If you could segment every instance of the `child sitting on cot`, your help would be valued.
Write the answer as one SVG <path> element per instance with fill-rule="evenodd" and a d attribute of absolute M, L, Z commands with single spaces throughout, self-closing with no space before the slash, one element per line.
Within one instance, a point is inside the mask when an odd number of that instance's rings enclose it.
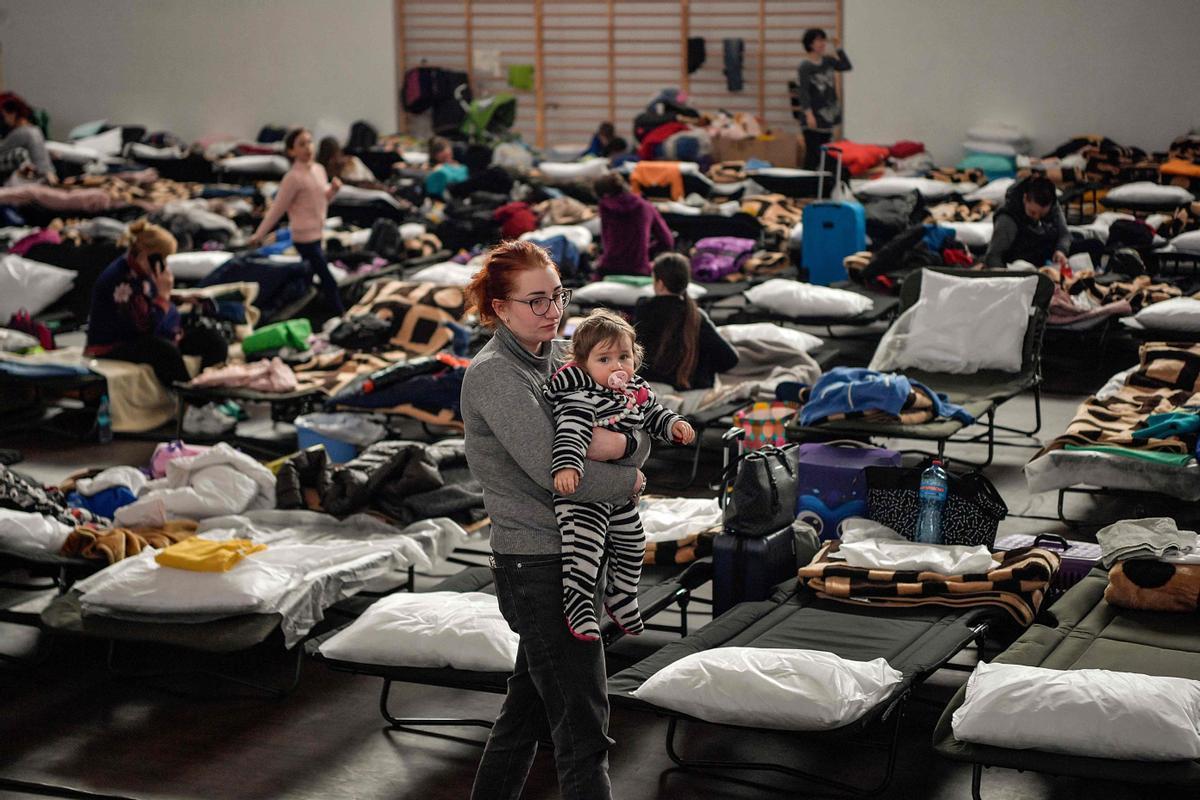
<path fill-rule="evenodd" d="M 659 405 L 645 381 L 635 374 L 643 354 L 632 325 L 611 311 L 596 310 L 579 325 L 572 338 L 571 360 L 552 375 L 544 390 L 552 406 L 556 426 L 551 465 L 555 487 L 554 508 L 562 539 L 564 611 L 569 629 L 576 638 L 593 642 L 601 634 L 594 604 L 602 558 L 608 554 L 607 577 L 603 601 L 605 609 L 624 632 L 635 635 L 644 629 L 636 598 L 646 543 L 635 497 L 623 503 L 579 503 L 569 498 L 578 488 L 594 426 L 628 434 L 640 428 L 665 441 L 688 445 L 694 440 L 695 432 L 685 419 Z"/>

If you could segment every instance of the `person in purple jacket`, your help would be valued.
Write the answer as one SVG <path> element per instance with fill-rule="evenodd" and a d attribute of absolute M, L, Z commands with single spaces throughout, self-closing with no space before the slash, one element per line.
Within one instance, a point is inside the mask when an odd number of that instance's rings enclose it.
<path fill-rule="evenodd" d="M 597 264 L 598 271 L 603 274 L 651 275 L 651 258 L 658 253 L 672 248 L 674 243 L 673 235 L 657 209 L 643 198 L 631 192 L 627 183 L 619 174 L 612 173 L 595 180 L 594 190 L 599 199 L 602 251 Z"/>

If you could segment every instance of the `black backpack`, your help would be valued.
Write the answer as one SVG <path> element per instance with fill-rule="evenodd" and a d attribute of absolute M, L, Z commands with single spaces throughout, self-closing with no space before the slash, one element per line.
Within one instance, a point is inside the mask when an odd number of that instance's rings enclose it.
<path fill-rule="evenodd" d="M 385 218 L 377 218 L 372 226 L 370 235 L 366 244 L 366 250 L 388 259 L 395 258 L 403 248 L 403 243 L 398 224 L 393 220 Z"/>

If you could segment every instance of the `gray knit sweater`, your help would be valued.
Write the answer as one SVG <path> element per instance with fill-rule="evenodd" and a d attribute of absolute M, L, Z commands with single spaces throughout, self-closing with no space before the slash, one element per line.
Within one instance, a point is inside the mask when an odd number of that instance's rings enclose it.
<path fill-rule="evenodd" d="M 561 538 L 553 509 L 551 468 L 554 431 L 551 409 L 541 390 L 550 373 L 563 362 L 554 348 L 549 356 L 537 356 L 526 350 L 502 324 L 491 341 L 474 358 L 464 377 L 460 405 L 465 426 L 466 454 L 471 472 L 484 488 L 484 504 L 492 522 L 491 543 L 494 552 L 502 554 L 558 554 L 561 550 Z M 634 495 L 637 466 L 643 462 L 649 450 L 648 436 L 638 434 L 639 447 L 630 459 L 614 463 L 590 462 L 572 499 L 584 502 L 620 502 Z"/>

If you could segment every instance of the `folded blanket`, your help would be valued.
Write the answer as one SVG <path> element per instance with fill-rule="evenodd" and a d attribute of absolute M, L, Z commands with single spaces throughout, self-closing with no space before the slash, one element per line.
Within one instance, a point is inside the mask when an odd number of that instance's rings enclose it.
<path fill-rule="evenodd" d="M 94 526 L 80 526 L 69 534 L 60 551 L 62 556 L 101 560 L 111 564 L 138 555 L 147 547 L 161 549 L 194 536 L 198 523 L 190 520 L 171 520 L 160 527 L 114 528 L 101 528 Z"/>
<path fill-rule="evenodd" d="M 797 575 L 821 598 L 861 604 L 867 600 L 874 607 L 934 605 L 947 606 L 995 606 L 1006 612 L 1024 628 L 1032 623 L 1044 599 L 1051 580 L 1059 568 L 1060 557 L 1051 551 L 1038 548 L 1022 548 L 992 554 L 994 567 L 985 573 L 954 575 L 949 576 L 931 572 L 914 572 L 856 567 L 829 560 L 841 543 L 834 541 L 824 545 L 809 565 L 800 569 Z"/>
<path fill-rule="evenodd" d="M 1138 610 L 1191 613 L 1200 610 L 1200 565 L 1188 564 L 1177 564 L 1149 559 L 1136 559 L 1117 563 L 1109 572 L 1109 583 L 1104 594 L 1105 600 L 1115 606 Z"/>
<path fill-rule="evenodd" d="M 647 541 L 643 561 L 644 565 L 662 565 L 685 564 L 711 555 L 713 550 L 713 539 L 721 531 L 719 527 L 686 536 L 676 541 L 655 542 Z"/>
<path fill-rule="evenodd" d="M 270 393 L 285 393 L 297 390 L 297 379 L 292 369 L 279 358 L 264 359 L 250 363 L 238 363 L 221 366 L 213 366 L 206 369 L 190 382 L 193 387 L 224 387 L 241 388 Z"/>
<path fill-rule="evenodd" d="M 268 545 L 253 542 L 247 539 L 215 540 L 192 538 L 165 548 L 154 557 L 159 566 L 198 572 L 227 572 L 248 555 L 266 550 Z"/>

